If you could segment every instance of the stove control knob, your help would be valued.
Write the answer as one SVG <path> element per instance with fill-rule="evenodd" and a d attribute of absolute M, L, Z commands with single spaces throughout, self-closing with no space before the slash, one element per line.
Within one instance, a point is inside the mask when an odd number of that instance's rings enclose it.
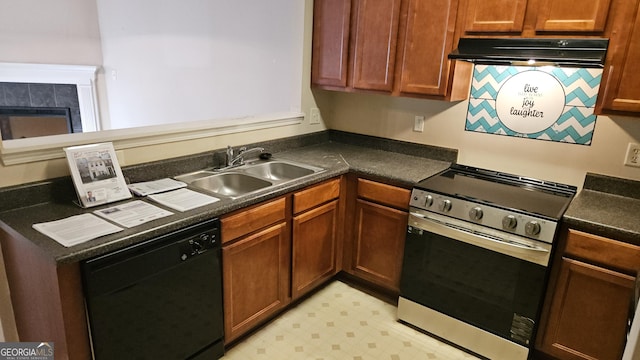
<path fill-rule="evenodd" d="M 479 206 L 478 208 L 477 206 L 471 209 L 470 208 L 469 215 L 470 219 L 477 221 L 481 220 L 483 216 L 483 211 Z"/>
<path fill-rule="evenodd" d="M 514 230 L 517 226 L 517 220 L 515 216 L 513 215 L 506 215 L 502 220 L 502 227 L 508 230 Z"/>
<path fill-rule="evenodd" d="M 525 233 L 530 236 L 534 236 L 539 234 L 541 230 L 541 228 L 540 224 L 536 221 L 529 221 L 525 226 Z"/>
<path fill-rule="evenodd" d="M 444 199 L 446 200 L 442 200 L 439 204 L 439 210 L 443 212 L 448 212 L 451 210 L 452 204 L 450 200 Z"/>
<path fill-rule="evenodd" d="M 433 203 L 433 196 L 431 195 L 427 195 L 425 201 L 425 207 L 431 207 Z"/>

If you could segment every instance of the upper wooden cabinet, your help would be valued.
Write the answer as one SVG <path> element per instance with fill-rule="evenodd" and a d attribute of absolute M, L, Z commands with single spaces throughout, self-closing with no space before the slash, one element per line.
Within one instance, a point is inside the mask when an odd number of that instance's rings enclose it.
<path fill-rule="evenodd" d="M 400 6 L 400 0 L 354 0 L 354 24 L 352 57 L 353 67 L 353 81 L 352 86 L 357 89 L 391 91 L 393 87 L 393 81 L 397 43 Z"/>
<path fill-rule="evenodd" d="M 444 98 L 451 100 L 460 100 L 468 97 L 471 67 L 468 63 L 449 61 L 447 55 L 454 49 L 455 41 L 454 37 L 457 17 L 457 0 L 436 0 L 432 1 L 410 0 L 405 3 L 404 12 L 405 16 L 402 21 L 397 71 L 399 80 L 396 84 L 395 93 L 402 95 L 425 95 Z"/>
<path fill-rule="evenodd" d="M 536 31 L 571 32 L 604 32 L 612 0 L 542 0 L 538 10 L 536 25 Z"/>
<path fill-rule="evenodd" d="M 612 0 L 467 0 L 463 35 L 503 35 L 528 37 L 544 35 L 558 35 L 569 34 L 591 36 L 604 35 L 611 8 Z"/>
<path fill-rule="evenodd" d="M 315 0 L 314 5 L 314 37 L 312 67 L 312 84 L 317 87 L 331 90 L 380 92 L 397 96 L 414 96 L 448 100 L 462 100 L 468 96 L 470 83 L 471 65 L 449 61 L 447 56 L 455 46 L 455 32 L 458 10 L 458 0 L 434 0 L 430 1 L 408 0 L 342 0 Z M 351 35 L 346 36 L 347 29 Z"/>
<path fill-rule="evenodd" d="M 339 87 L 347 87 L 347 76 L 349 35 L 351 11 L 351 0 L 324 0 L 322 1 L 314 1 L 314 21 L 313 44 L 312 75 L 312 83 L 317 85 Z"/>
<path fill-rule="evenodd" d="M 626 8 L 618 12 L 612 33 L 597 105 L 596 112 L 601 113 L 636 115 L 640 114 L 640 64 L 638 60 L 640 56 L 640 2 L 633 0 L 623 4 Z"/>
<path fill-rule="evenodd" d="M 528 0 L 469 0 L 466 13 L 465 26 L 465 31 L 469 33 L 480 32 L 494 32 L 498 33 L 505 32 L 519 32 L 523 31 L 524 19 Z"/>

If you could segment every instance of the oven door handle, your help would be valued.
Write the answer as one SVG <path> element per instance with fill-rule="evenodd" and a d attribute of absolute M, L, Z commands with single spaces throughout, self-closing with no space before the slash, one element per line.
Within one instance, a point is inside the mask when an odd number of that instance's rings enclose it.
<path fill-rule="evenodd" d="M 521 243 L 514 239 L 494 237 L 453 225 L 433 217 L 411 211 L 410 214 L 409 224 L 423 230 L 431 232 L 435 234 L 472 245 L 480 247 L 544 266 L 548 266 L 550 255 L 551 245 L 547 244 L 540 246 L 531 246 Z"/>

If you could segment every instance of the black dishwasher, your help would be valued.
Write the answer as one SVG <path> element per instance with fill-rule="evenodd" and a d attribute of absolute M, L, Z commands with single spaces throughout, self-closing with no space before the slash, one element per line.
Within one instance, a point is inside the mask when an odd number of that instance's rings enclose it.
<path fill-rule="evenodd" d="M 223 329 L 221 255 L 218 219 L 212 219 L 135 245 L 82 262 L 83 279 L 93 352 L 95 360 L 118 359 L 217 359 L 223 355 Z"/>

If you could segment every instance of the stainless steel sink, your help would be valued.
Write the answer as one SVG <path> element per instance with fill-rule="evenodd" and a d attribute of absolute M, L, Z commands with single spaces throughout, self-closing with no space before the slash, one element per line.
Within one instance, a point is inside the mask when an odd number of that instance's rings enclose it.
<path fill-rule="evenodd" d="M 189 184 L 195 187 L 215 193 L 224 196 L 235 197 L 268 187 L 272 185 L 271 182 L 248 175 L 244 174 L 227 172 L 208 176 L 192 180 Z M 179 180 L 184 181 L 183 179 L 177 178 Z"/>
<path fill-rule="evenodd" d="M 215 172 L 207 170 L 201 170 L 203 171 L 199 171 L 182 175 L 176 177 L 175 179 L 184 182 L 188 184 L 190 184 L 199 179 L 200 179 L 214 175 L 219 174 Z"/>
<path fill-rule="evenodd" d="M 193 187 L 213 193 L 215 196 L 235 198 L 274 186 L 315 174 L 324 171 L 324 169 L 308 165 L 285 160 L 273 160 L 268 162 L 260 161 L 249 163 L 236 167 L 221 171 L 211 170 L 203 170 L 178 176 L 175 179 L 186 183 Z"/>
<path fill-rule="evenodd" d="M 270 180 L 281 181 L 293 180 L 304 176 L 312 174 L 315 172 L 312 168 L 304 167 L 281 161 L 274 161 L 270 162 L 256 164 L 248 167 L 243 171 L 246 173 Z"/>

